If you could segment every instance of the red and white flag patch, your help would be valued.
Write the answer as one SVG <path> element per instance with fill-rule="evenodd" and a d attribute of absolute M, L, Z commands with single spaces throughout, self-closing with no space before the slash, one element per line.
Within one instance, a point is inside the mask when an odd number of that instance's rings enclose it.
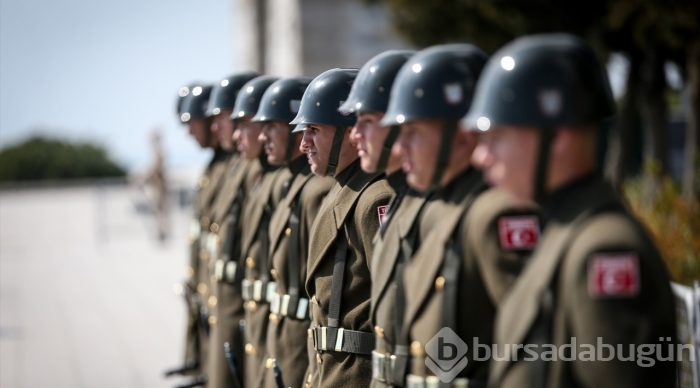
<path fill-rule="evenodd" d="M 638 256 L 632 253 L 612 253 L 595 255 L 589 262 L 588 269 L 588 291 L 590 296 L 598 298 L 605 297 L 635 297 L 639 292 L 640 287 L 639 266 Z"/>
<path fill-rule="evenodd" d="M 539 239 L 540 231 L 538 218 L 535 216 L 507 216 L 501 217 L 498 221 L 499 237 L 501 248 L 508 250 L 532 250 L 536 245 Z"/>
<path fill-rule="evenodd" d="M 387 215 L 389 206 L 387 205 L 377 206 L 378 219 L 379 219 L 380 226 L 382 226 L 386 220 Z"/>

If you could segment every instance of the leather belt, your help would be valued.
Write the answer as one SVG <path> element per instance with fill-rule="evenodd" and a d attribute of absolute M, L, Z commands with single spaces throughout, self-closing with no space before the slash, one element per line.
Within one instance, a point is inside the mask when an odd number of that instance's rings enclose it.
<path fill-rule="evenodd" d="M 375 340 L 374 333 L 330 327 L 317 327 L 313 329 L 314 348 L 318 352 L 331 351 L 366 355 L 370 355 L 375 347 Z"/>
<path fill-rule="evenodd" d="M 274 294 L 272 298 L 270 309 L 271 313 L 299 320 L 309 320 L 309 300 L 305 298 L 294 297 L 288 294 Z"/>
<path fill-rule="evenodd" d="M 252 281 L 248 279 L 243 279 L 242 284 L 242 296 L 244 301 L 252 301 L 264 303 L 270 303 L 275 294 L 276 286 L 275 282 L 259 280 Z"/>

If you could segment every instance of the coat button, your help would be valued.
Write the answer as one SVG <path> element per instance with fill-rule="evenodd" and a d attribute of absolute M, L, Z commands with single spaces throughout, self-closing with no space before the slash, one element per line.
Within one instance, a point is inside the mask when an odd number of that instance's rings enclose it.
<path fill-rule="evenodd" d="M 217 302 L 217 297 L 212 295 L 208 299 L 208 304 L 210 307 L 214 307 L 216 306 L 218 301 Z"/>
<path fill-rule="evenodd" d="M 219 225 L 216 223 L 212 223 L 210 227 L 210 231 L 213 233 L 218 233 L 219 229 Z"/>
<path fill-rule="evenodd" d="M 441 290 L 444 288 L 445 284 L 445 278 L 442 276 L 438 276 L 435 281 L 435 287 L 437 290 Z"/>
<path fill-rule="evenodd" d="M 285 230 L 285 236 L 289 237 L 291 235 L 292 231 L 292 229 L 288 227 Z"/>
<path fill-rule="evenodd" d="M 248 343 L 245 346 L 245 353 L 251 355 L 255 355 L 256 353 L 255 347 L 252 344 Z"/>
<path fill-rule="evenodd" d="M 278 278 L 278 273 L 275 269 L 271 269 L 270 274 L 271 272 L 271 277 L 275 280 L 279 279 Z"/>
<path fill-rule="evenodd" d="M 275 359 L 273 358 L 267 358 L 265 364 L 266 369 L 272 369 Z"/>
<path fill-rule="evenodd" d="M 215 326 L 217 323 L 217 317 L 212 315 L 208 317 L 208 322 L 210 326 Z"/>
<path fill-rule="evenodd" d="M 254 268 L 255 266 L 255 259 L 254 259 L 251 257 L 247 257 L 245 261 L 247 267 L 250 268 Z"/>
<path fill-rule="evenodd" d="M 197 292 L 200 294 L 206 294 L 208 291 L 208 286 L 204 283 L 199 283 L 197 286 Z"/>
<path fill-rule="evenodd" d="M 375 332 L 378 337 L 384 337 L 384 329 L 381 327 L 377 325 L 374 328 Z"/>
<path fill-rule="evenodd" d="M 257 309 L 257 303 L 254 301 L 248 301 L 247 303 L 247 307 L 250 312 L 255 312 Z"/>
<path fill-rule="evenodd" d="M 421 356 L 425 355 L 423 345 L 418 341 L 413 341 L 410 346 L 410 352 L 412 356 Z"/>

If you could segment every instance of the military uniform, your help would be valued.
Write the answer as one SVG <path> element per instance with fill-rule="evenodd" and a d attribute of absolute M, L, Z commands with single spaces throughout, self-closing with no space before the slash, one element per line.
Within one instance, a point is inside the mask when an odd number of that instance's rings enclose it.
<path fill-rule="evenodd" d="M 215 292 L 208 298 L 209 318 L 211 329 L 209 356 L 210 360 L 207 371 L 208 387 L 231 387 L 240 384 L 243 373 L 243 336 L 239 326 L 244 317 L 243 302 L 240 286 L 242 264 L 238 253 L 241 231 L 241 214 L 244 201 L 261 175 L 261 165 L 257 159 L 249 161 L 238 155 L 236 162 L 229 167 L 223 188 L 212 209 L 207 248 L 212 259 L 210 263 L 211 284 Z M 233 378 L 223 347 L 226 342 L 230 344 L 237 376 L 237 380 Z"/>
<path fill-rule="evenodd" d="M 635 362 L 618 360 L 618 345 L 624 346 L 626 356 L 630 356 L 629 345 L 660 344 L 665 348 L 676 339 L 674 302 L 667 273 L 659 254 L 648 235 L 625 208 L 611 186 L 592 175 L 566 187 L 551 195 L 543 205 L 546 225 L 542 238 L 528 266 L 503 304 L 496 321 L 496 344 L 502 350 L 505 344 L 551 344 L 558 346 L 570 343 L 572 337 L 580 344 L 596 345 L 599 337 L 606 344 L 615 346 L 616 357 L 608 361 L 583 361 L 577 356 L 582 348 L 572 350 L 574 361 L 528 362 L 523 362 L 522 348 L 518 354 L 518 361 L 493 362 L 489 386 L 500 387 L 546 386 L 552 387 L 673 387 L 675 379 L 675 362 L 657 360 L 653 367 L 641 367 Z"/>
<path fill-rule="evenodd" d="M 242 285 L 245 313 L 246 326 L 245 331 L 245 387 L 252 387 L 259 386 L 262 378 L 261 374 L 264 364 L 265 339 L 269 312 L 269 304 L 275 292 L 275 283 L 271 277 L 271 270 L 269 250 L 269 226 L 273 211 L 277 208 L 283 196 L 285 186 L 289 185 L 291 174 L 288 169 L 284 168 L 267 167 L 267 171 L 263 173 L 261 180 L 246 202 L 243 215 L 244 225 L 242 225 L 241 257 L 245 264 L 245 275 Z"/>
<path fill-rule="evenodd" d="M 304 288 L 306 277 L 306 259 L 308 255 L 309 237 L 315 219 L 323 199 L 330 189 L 334 181 L 330 178 L 314 176 L 311 172 L 305 156 L 301 156 L 291 163 L 289 168 L 294 176 L 284 198 L 275 211 L 270 222 L 270 249 L 272 261 L 272 274 L 276 284 L 276 293 L 272 300 L 266 344 L 266 355 L 263 387 L 277 388 L 274 371 L 272 367 L 273 361 L 277 363 L 285 386 L 301 387 L 309 358 L 306 339 L 310 322 L 308 313 L 309 299 Z"/>
<path fill-rule="evenodd" d="M 370 274 L 371 259 L 373 252 L 373 237 L 380 225 L 380 217 L 389 201 L 392 191 L 388 183 L 377 174 L 367 174 L 361 171 L 358 159 L 335 177 L 337 181 L 327 196 L 312 227 L 307 272 L 306 289 L 311 298 L 311 328 L 309 332 L 310 344 L 316 351 L 314 363 L 317 371 L 307 372 L 307 383 L 320 387 L 341 386 L 366 387 L 371 380 L 371 350 L 375 348 L 369 317 L 371 279 Z"/>
<path fill-rule="evenodd" d="M 409 371 L 406 381 L 407 386 L 412 387 L 437 382 L 434 371 L 426 367 L 425 345 L 444 327 L 451 328 L 471 349 L 474 339 L 483 344 L 491 344 L 493 320 L 498 303 L 519 272 L 529 251 L 534 245 L 535 234 L 528 234 L 527 245 L 519 244 L 508 246 L 501 238 L 499 227 L 508 217 L 527 218 L 536 224 L 537 219 L 530 209 L 517 207 L 501 193 L 494 191 L 486 191 L 480 173 L 470 168 L 454 179 L 452 183 L 436 192 L 434 198 L 426 205 L 426 215 L 421 221 L 421 245 L 405 270 L 403 282 L 411 287 L 404 287 L 406 306 L 403 321 L 402 338 L 409 347 L 410 356 Z M 468 382 L 469 386 L 486 386 L 488 361 L 469 360 L 452 384 L 464 384 Z M 539 230 L 529 230 L 535 233 Z"/>
<path fill-rule="evenodd" d="M 209 223 L 208 212 L 221 186 L 229 160 L 230 155 L 222 150 L 215 150 L 214 156 L 199 181 L 193 204 L 194 208 L 190 231 L 190 263 L 187 269 L 188 278 L 186 287 L 190 296 L 186 343 L 186 363 L 199 361 L 201 371 L 205 370 L 208 335 L 209 329 L 206 316 L 206 304 L 210 294 L 208 262 L 208 253 L 206 249 L 206 231 Z"/>
<path fill-rule="evenodd" d="M 403 273 L 403 269 L 418 245 L 418 227 L 420 215 L 428 196 L 409 189 L 405 182 L 405 174 L 400 170 L 387 178 L 396 193 L 389 206 L 386 220 L 375 237 L 375 249 L 372 261 L 372 291 L 370 317 L 376 336 L 376 346 L 372 356 L 373 375 L 372 387 L 402 385 L 404 377 L 405 369 L 396 365 L 396 355 L 401 352 L 404 359 L 398 362 L 400 365 L 408 354 L 396 349 L 398 334 L 394 331 L 403 317 L 396 318 L 397 313 L 402 315 L 404 300 L 397 300 L 397 275 Z M 401 376 L 394 376 L 395 369 Z"/>

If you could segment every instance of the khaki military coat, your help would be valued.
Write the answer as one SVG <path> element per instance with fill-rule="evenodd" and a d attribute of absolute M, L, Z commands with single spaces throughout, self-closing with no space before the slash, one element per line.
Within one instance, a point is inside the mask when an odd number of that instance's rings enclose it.
<path fill-rule="evenodd" d="M 290 278 L 296 276 L 299 286 L 299 298 L 309 298 L 304 287 L 306 279 L 306 262 L 311 228 L 323 200 L 335 181 L 331 178 L 314 176 L 311 172 L 304 155 L 295 163 L 301 163 L 301 166 L 293 166 L 292 171 L 297 170 L 287 193 L 273 215 L 270 227 L 270 243 L 273 277 L 277 283 L 277 295 L 289 294 Z M 273 359 L 278 364 L 284 386 L 299 387 L 303 386 L 305 372 L 308 366 L 309 354 L 307 347 L 307 332 L 310 322 L 309 318 L 303 319 L 271 313 L 267 332 L 264 380 L 263 387 L 277 388 L 273 369 L 271 367 Z M 288 252 L 290 241 L 295 235 L 298 239 L 296 245 L 300 251 L 296 253 L 299 265 L 295 273 L 290 269 Z M 298 208 L 299 216 L 298 224 L 291 225 L 289 220 L 296 208 Z M 292 227 L 298 227 L 298 233 L 292 233 Z"/>
<path fill-rule="evenodd" d="M 643 360 L 622 361 L 617 357 L 607 360 L 592 358 L 590 354 L 579 357 L 584 349 L 581 344 L 596 346 L 600 337 L 601 344 L 625 347 L 624 355 L 637 354 L 644 344 L 659 344 L 668 349 L 667 338 L 676 339 L 674 301 L 666 270 L 658 252 L 647 233 L 625 208 L 611 186 L 599 178 L 589 177 L 561 190 L 543 203 L 546 225 L 539 245 L 533 254 L 530 263 L 506 298 L 497 317 L 495 333 L 496 344 L 502 348 L 507 344 L 551 344 L 559 347 L 576 339 L 575 359 L 567 361 L 560 358 L 547 362 L 524 361 L 523 348 L 517 351 L 518 360 L 493 361 L 489 383 L 491 387 L 674 387 L 675 362 L 656 360 L 656 354 L 647 357 L 655 359 L 653 367 Z M 601 353 L 603 359 L 611 354 Z M 635 351 L 630 353 L 630 344 Z"/>
<path fill-rule="evenodd" d="M 359 166 L 359 161 L 355 161 L 336 177 L 336 182 L 324 201 L 312 228 L 307 267 L 306 289 L 311 298 L 311 327 L 328 327 L 328 314 L 331 295 L 332 276 L 337 244 L 342 239 L 346 239 L 348 248 L 341 302 L 339 326 L 345 329 L 367 332 L 372 332 L 369 316 L 371 285 L 370 269 L 373 252 L 373 238 L 380 225 L 380 216 L 391 198 L 392 190 L 388 183 L 378 175 L 363 173 Z M 307 372 L 307 382 L 316 387 L 367 387 L 371 378 L 371 357 L 343 352 L 326 351 L 318 354 Z M 311 338 L 309 345 L 313 346 Z"/>

